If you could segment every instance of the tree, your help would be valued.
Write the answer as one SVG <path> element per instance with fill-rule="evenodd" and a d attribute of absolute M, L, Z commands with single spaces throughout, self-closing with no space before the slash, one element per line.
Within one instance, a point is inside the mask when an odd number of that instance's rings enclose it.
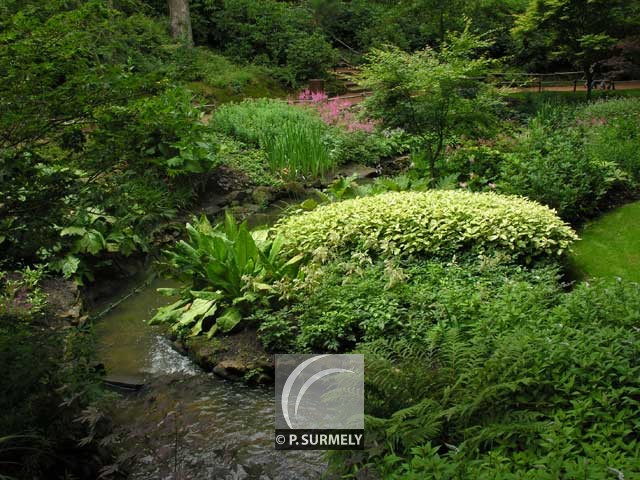
<path fill-rule="evenodd" d="M 448 38 L 438 51 L 428 47 L 414 53 L 408 53 L 391 46 L 381 49 L 374 49 L 368 56 L 368 63 L 363 69 L 361 79 L 362 86 L 372 91 L 371 96 L 364 101 L 369 117 L 380 119 L 385 127 L 401 128 L 417 138 L 417 158 L 424 158 L 433 185 L 437 178 L 437 163 L 443 152 L 447 139 L 456 134 L 472 134 L 491 124 L 494 118 L 493 112 L 498 102 L 492 87 L 481 80 L 493 62 L 481 56 L 476 58 L 477 50 L 489 47 L 490 43 L 471 33 L 468 24 L 464 31 L 457 36 Z"/>
<path fill-rule="evenodd" d="M 168 0 L 169 11 L 170 15 L 171 32 L 174 39 L 180 40 L 189 45 L 193 45 L 193 38 L 191 21 L 188 0 Z"/>
<path fill-rule="evenodd" d="M 526 11 L 518 17 L 512 33 L 516 39 L 520 41 L 524 49 L 528 48 L 530 39 L 536 39 L 546 51 L 550 58 L 564 61 L 583 71 L 587 82 L 588 96 L 591 95 L 592 85 L 598 65 L 610 56 L 618 38 L 623 37 L 626 31 L 636 23 L 637 17 L 633 12 L 633 2 L 626 0 L 533 0 Z"/>

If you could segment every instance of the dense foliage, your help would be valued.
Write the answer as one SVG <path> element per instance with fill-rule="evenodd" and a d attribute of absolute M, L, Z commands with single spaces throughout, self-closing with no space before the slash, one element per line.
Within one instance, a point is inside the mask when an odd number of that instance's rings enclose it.
<path fill-rule="evenodd" d="M 474 1 L 470 2 L 429 0 L 413 0 L 400 2 L 353 0 L 305 0 L 297 2 L 283 2 L 275 0 L 226 0 L 222 1 L 192 0 L 191 5 L 195 42 L 223 49 L 233 56 L 248 59 L 259 58 L 262 63 L 282 69 L 285 77 L 302 79 L 322 73 L 322 67 L 335 58 L 336 50 L 342 50 L 342 54 L 351 55 L 387 44 L 394 44 L 406 50 L 413 50 L 440 43 L 448 31 L 464 30 L 464 18 L 471 18 L 477 31 L 495 30 L 498 41 L 491 51 L 496 55 L 508 53 L 515 47 L 509 35 L 509 27 L 513 25 L 513 14 L 525 11 L 526 1 Z M 165 13 L 166 6 L 160 0 L 150 0 L 159 12 Z"/>
<path fill-rule="evenodd" d="M 638 112 L 640 101 L 619 99 L 571 109 L 545 108 L 532 119 L 514 147 L 508 149 L 501 167 L 500 187 L 503 191 L 521 194 L 555 208 L 563 218 L 575 222 L 593 215 L 613 197 L 628 194 L 638 190 L 640 157 L 635 146 L 640 134 L 640 116 Z"/>
<path fill-rule="evenodd" d="M 450 191 L 430 191 L 424 192 L 390 193 L 350 200 L 319 207 L 313 211 L 285 219 L 275 229 L 286 238 L 288 250 L 317 255 L 319 250 L 330 252 L 364 251 L 388 258 L 400 256 L 445 255 L 469 249 L 479 253 L 501 250 L 528 261 L 542 255 L 561 255 L 575 238 L 574 232 L 549 209 L 524 199 L 488 193 L 474 193 Z"/>
<path fill-rule="evenodd" d="M 197 44 L 206 45 L 221 50 L 231 58 L 252 62 L 269 67 L 272 72 L 288 84 L 295 85 L 310 78 L 324 77 L 327 70 L 337 61 L 338 53 L 328 41 L 326 34 L 315 23 L 303 5 L 275 0 L 225 0 L 221 1 L 195 0 L 190 2 L 194 39 Z M 163 14 L 166 8 L 165 2 L 152 2 Z"/>
<path fill-rule="evenodd" d="M 353 472 L 366 464 L 385 478 L 529 478 L 534 479 L 632 477 L 640 472 L 637 440 L 632 432 L 637 428 L 638 402 L 637 326 L 640 297 L 638 284 L 610 283 L 584 284 L 566 294 L 548 277 L 540 283 L 538 275 L 500 282 L 494 298 L 483 285 L 477 293 L 476 280 L 467 285 L 467 297 L 450 297 L 446 287 L 436 302 L 446 311 L 460 312 L 460 306 L 481 295 L 485 299 L 467 315 L 457 315 L 423 326 L 420 336 L 378 339 L 360 347 L 367 356 L 367 410 L 371 415 L 367 426 L 372 446 L 380 455 L 360 461 L 356 455 Z M 436 284 L 449 286 L 440 273 Z M 445 273 L 444 278 L 458 275 Z"/>
<path fill-rule="evenodd" d="M 212 56 L 188 51 L 171 43 L 161 24 L 141 14 L 111 9 L 103 2 L 86 2 L 51 2 L 43 9 L 29 4 L 4 20 L 0 37 L 0 69 L 4 80 L 0 86 L 0 109 L 4 112 L 0 121 L 0 191 L 2 195 L 0 233 L 3 259 L 49 262 L 52 268 L 66 275 L 91 278 L 94 271 L 136 251 L 146 251 L 155 228 L 192 200 L 207 180 L 207 172 L 222 162 L 217 141 L 200 121 L 202 113 L 194 104 L 194 95 L 180 83 L 197 79 Z"/>
<path fill-rule="evenodd" d="M 87 330 L 70 331 L 53 328 L 57 321 L 47 302 L 47 296 L 41 287 L 42 270 L 27 269 L 0 275 L 0 363 L 3 373 L 0 379 L 0 460 L 1 478 L 66 478 L 70 475 L 82 478 L 97 478 L 101 467 L 110 462 L 108 451 L 100 443 L 109 433 L 109 424 L 96 407 L 96 403 L 104 398 L 97 374 L 88 357 L 91 347 L 91 336 Z"/>
<path fill-rule="evenodd" d="M 593 81 L 602 68 L 604 61 L 613 56 L 613 48 L 617 41 L 636 32 L 640 18 L 637 7 L 627 1 L 571 0 L 536 0 L 529 3 L 526 11 L 516 19 L 513 35 L 521 42 L 521 55 L 526 58 L 544 62 L 560 60 L 584 72 L 590 95 Z"/>
<path fill-rule="evenodd" d="M 510 313 L 514 320 L 554 298 L 557 272 L 554 268 L 536 268 L 531 271 L 504 261 L 504 257 L 490 256 L 478 262 L 468 255 L 448 260 L 442 258 L 419 262 L 386 260 L 376 261 L 366 255 L 352 254 L 331 262 L 309 275 L 309 281 L 296 294 L 295 301 L 276 311 L 260 310 L 254 317 L 260 321 L 260 333 L 263 342 L 275 351 L 349 351 L 360 343 L 385 338 L 400 338 L 420 342 L 435 325 L 459 324 L 480 317 L 487 317 L 505 302 L 514 302 L 514 308 Z M 532 284 L 538 286 L 538 292 L 527 298 L 526 289 Z M 506 321 L 497 315 L 493 320 L 497 323 Z"/>

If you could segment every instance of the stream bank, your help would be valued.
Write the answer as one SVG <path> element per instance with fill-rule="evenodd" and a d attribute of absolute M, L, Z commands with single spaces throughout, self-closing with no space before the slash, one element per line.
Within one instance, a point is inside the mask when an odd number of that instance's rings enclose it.
<path fill-rule="evenodd" d="M 183 355 L 161 327 L 146 324 L 157 307 L 174 301 L 157 293 L 157 288 L 175 286 L 174 282 L 157 278 L 151 283 L 140 288 L 103 316 L 94 326 L 97 343 L 96 355 L 104 366 L 109 380 L 138 386 L 130 389 L 116 389 L 122 393 L 113 408 L 111 415 L 116 434 L 122 438 L 123 454 L 120 469 L 127 472 L 131 479 L 245 479 L 270 480 L 295 478 L 303 480 L 319 478 L 327 466 L 320 452 L 276 452 L 273 446 L 275 407 L 273 385 L 251 387 L 242 382 L 232 382 L 199 367 L 190 357 Z"/>
<path fill-rule="evenodd" d="M 130 329 L 129 321 L 110 314 L 110 309 L 124 299 L 132 315 L 137 318 L 149 319 L 158 307 L 167 305 L 177 300 L 158 295 L 154 290 L 161 287 L 177 287 L 177 283 L 166 280 L 153 280 L 150 285 L 144 285 L 151 271 L 151 256 L 143 260 L 133 260 L 123 272 L 131 277 L 124 281 L 120 278 L 103 281 L 85 292 L 85 297 L 95 319 L 101 317 L 96 324 L 96 329 L 105 346 L 99 348 L 100 362 L 104 364 L 107 373 L 106 384 L 137 388 L 145 382 L 131 371 L 144 364 L 149 368 L 149 360 L 139 357 L 134 350 L 149 351 L 149 345 L 140 343 L 146 337 L 140 328 L 161 332 L 174 350 L 188 357 L 202 369 L 231 381 L 245 381 L 250 384 L 271 384 L 273 380 L 274 361 L 273 356 L 265 352 L 257 337 L 256 329 L 251 326 L 239 331 L 209 339 L 205 337 L 177 338 L 159 327 L 137 326 L 134 332 L 127 333 L 128 339 L 118 338 L 117 332 Z M 212 193 L 204 197 L 191 215 L 205 215 L 213 221 L 219 220 L 227 209 L 231 210 L 238 219 L 245 220 L 251 228 L 273 224 L 288 209 L 315 195 L 317 190 L 327 186 L 336 177 L 352 177 L 362 184 L 379 175 L 376 169 L 359 165 L 345 165 L 321 182 L 311 185 L 295 182 L 288 182 L 279 187 L 260 186 L 249 188 L 245 179 L 234 176 L 234 171 L 228 169 L 216 175 L 217 181 Z M 167 247 L 179 239 L 180 231 L 173 226 L 177 223 L 190 221 L 184 214 L 180 219 L 169 224 L 157 241 L 158 248 Z M 110 357 L 120 358 L 118 368 L 110 364 Z M 131 295 L 136 297 L 139 303 L 131 304 L 126 299 Z M 104 328 L 106 323 L 110 324 L 115 328 Z"/>
<path fill-rule="evenodd" d="M 156 278 L 149 282 L 145 281 L 146 270 L 126 282 L 121 280 L 95 290 L 91 314 L 101 316 L 94 324 L 97 360 L 105 367 L 107 384 L 127 393 L 120 397 L 112 415 L 117 434 L 123 439 L 124 450 L 118 466 L 135 479 L 205 479 L 317 479 L 327 468 L 322 452 L 306 451 L 275 451 L 273 444 L 275 409 L 273 381 L 273 356 L 266 353 L 258 341 L 255 327 L 211 339 L 200 337 L 177 340 L 161 326 L 150 326 L 146 322 L 158 307 L 172 303 L 176 300 L 157 293 L 159 287 L 177 287 L 176 282 Z M 251 191 L 232 191 L 222 195 L 212 195 L 200 205 L 201 212 L 213 219 L 229 207 L 251 226 L 270 225 L 289 207 L 307 198 L 314 191 L 298 184 L 299 192 L 289 187 L 283 193 L 260 187 Z M 268 208 L 242 203 L 249 198 L 253 201 L 260 199 L 269 204 Z M 360 177 L 375 175 L 373 169 L 362 169 Z M 118 301 L 104 293 L 110 290 L 118 293 Z M 165 243 L 175 242 L 177 238 L 171 233 Z M 349 174 L 358 172 L 352 168 Z"/>

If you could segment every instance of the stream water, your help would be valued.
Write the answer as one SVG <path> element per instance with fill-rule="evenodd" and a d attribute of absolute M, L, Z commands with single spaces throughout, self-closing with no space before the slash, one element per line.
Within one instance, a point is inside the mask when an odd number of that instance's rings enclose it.
<path fill-rule="evenodd" d="M 123 394 L 118 403 L 114 421 L 126 434 L 130 451 L 136 455 L 129 474 L 132 479 L 302 479 L 317 479 L 327 466 L 320 452 L 275 451 L 273 444 L 275 405 L 273 387 L 251 387 L 227 381 L 205 372 L 175 350 L 160 328 L 145 324 L 157 307 L 171 303 L 173 299 L 161 296 L 156 291 L 157 287 L 176 286 L 167 280 L 155 280 L 150 285 L 140 288 L 97 321 L 95 325 L 98 360 L 105 365 L 109 377 L 136 379 L 145 384 L 141 391 Z M 251 220 L 250 224 L 269 223 L 281 211 L 281 207 Z M 96 311 L 105 306 L 98 305 Z"/>

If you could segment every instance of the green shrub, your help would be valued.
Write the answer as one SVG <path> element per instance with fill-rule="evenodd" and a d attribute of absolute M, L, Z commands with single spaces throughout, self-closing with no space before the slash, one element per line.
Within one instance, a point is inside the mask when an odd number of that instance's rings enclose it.
<path fill-rule="evenodd" d="M 500 168 L 504 155 L 499 148 L 485 145 L 461 145 L 450 150 L 439 165 L 439 171 L 444 178 L 451 176 L 455 179 L 457 185 L 475 191 L 490 190 L 495 189 L 500 177 Z"/>
<path fill-rule="evenodd" d="M 428 179 L 416 177 L 409 172 L 391 177 L 378 177 L 372 183 L 359 186 L 360 196 L 370 195 L 374 195 L 387 192 L 420 191 L 429 190 L 429 185 L 430 183 Z"/>
<path fill-rule="evenodd" d="M 339 58 L 338 53 L 327 41 L 324 35 L 319 32 L 314 32 L 310 35 L 305 33 L 297 35 L 287 47 L 286 58 L 286 66 L 292 73 L 292 79 L 291 84 L 295 84 L 296 80 L 303 80 L 315 78 L 323 78 L 327 76 L 327 71 L 336 64 Z"/>
<path fill-rule="evenodd" d="M 529 312 L 519 305 L 520 298 L 514 295 L 505 302 L 491 302 L 491 311 L 476 317 L 475 325 L 448 321 L 433 325 L 419 337 L 383 338 L 360 348 L 367 356 L 365 411 L 372 415 L 367 421 L 368 443 L 374 447 L 364 461 L 352 457 L 356 464 L 350 469 L 351 461 L 342 456 L 335 464 L 342 473 L 359 471 L 366 465 L 382 478 L 507 479 L 582 479 L 633 478 L 640 474 L 639 443 L 634 433 L 640 408 L 637 398 L 640 387 L 640 373 L 638 332 L 634 327 L 640 319 L 640 285 L 631 283 L 611 283 L 581 284 L 574 292 L 564 293 L 545 280 L 522 285 L 532 298 L 551 292 L 550 302 Z M 521 312 L 516 321 L 494 322 L 493 317 L 510 316 L 515 307 Z"/>
<path fill-rule="evenodd" d="M 0 379 L 0 479 L 33 478 L 62 479 L 71 477 L 78 478 L 97 478 L 101 467 L 109 461 L 111 443 L 106 436 L 111 433 L 109 423 L 102 414 L 104 394 L 92 357 L 92 338 L 85 329 L 75 329 L 53 317 L 56 307 L 47 303 L 47 294 L 41 284 L 43 268 L 33 269 L 27 267 L 20 271 L 12 272 L 0 271 L 0 363 L 4 371 Z M 58 296 L 65 286 L 51 282 L 57 287 Z"/>
<path fill-rule="evenodd" d="M 610 120 L 622 118 L 633 118 L 637 119 L 640 114 L 640 99 L 636 98 L 614 98 L 595 101 L 579 108 L 576 116 L 582 120 L 599 119 L 603 118 Z"/>
<path fill-rule="evenodd" d="M 470 135 L 474 137 L 491 134 L 501 104 L 492 86 L 479 81 L 488 71 L 492 62 L 483 56 L 482 51 L 491 45 L 486 39 L 471 32 L 469 23 L 462 33 L 449 35 L 437 51 L 428 47 L 413 53 L 407 53 L 396 47 L 387 47 L 383 50 L 373 49 L 367 56 L 367 63 L 363 69 L 360 84 L 373 92 L 362 102 L 369 118 L 380 120 L 385 127 L 399 127 L 414 135 L 414 154 L 421 162 L 414 162 L 421 174 L 428 176 L 435 186 L 439 177 L 436 167 L 444 152 L 448 140 L 455 135 Z"/>
<path fill-rule="evenodd" d="M 572 222 L 577 222 L 594 215 L 615 194 L 625 194 L 635 191 L 640 181 L 640 154 L 636 147 L 640 132 L 640 102 L 636 99 L 620 99 L 598 102 L 582 107 L 554 107 L 546 104 L 530 122 L 529 126 L 518 139 L 513 151 L 505 154 L 500 167 L 500 191 L 526 196 L 556 209 L 561 217 Z"/>
<path fill-rule="evenodd" d="M 357 130 L 346 132 L 338 130 L 328 139 L 331 150 L 331 155 L 338 164 L 361 164 L 369 166 L 377 166 L 382 160 L 407 153 L 410 147 L 410 136 L 400 129 L 386 129 L 381 131 L 367 132 Z"/>
<path fill-rule="evenodd" d="M 244 65 L 238 65 L 233 63 L 227 58 L 206 48 L 196 47 L 177 51 L 175 57 L 175 74 L 180 80 L 187 81 L 190 89 L 204 97 L 207 103 L 212 103 L 216 104 L 231 101 L 238 101 L 244 98 L 277 97 L 286 95 L 283 88 L 273 77 L 269 68 L 252 64 Z"/>
<path fill-rule="evenodd" d="M 522 195 L 555 209 L 562 218 L 572 222 L 589 217 L 594 214 L 609 191 L 624 180 L 623 172 L 612 162 L 598 161 L 586 157 L 582 146 L 577 146 L 567 139 L 566 132 L 549 139 L 548 150 L 542 151 L 529 150 L 523 147 L 524 152 L 505 155 L 501 174 L 502 180 L 499 184 L 499 190 L 505 193 Z"/>
<path fill-rule="evenodd" d="M 142 15 L 138 2 L 56 1 L 41 5 L 34 1 L 14 3 L 3 18 L 0 45 L 0 68 L 4 80 L 0 86 L 0 131 L 0 239 L 2 259 L 10 264 L 48 262 L 53 270 L 77 278 L 93 278 L 93 270 L 109 267 L 128 255 L 148 249 L 155 229 L 196 197 L 199 189 L 207 182 L 209 170 L 220 164 L 217 141 L 200 121 L 202 111 L 194 106 L 193 94 L 180 84 L 191 74 L 181 70 L 183 56 L 197 63 L 204 60 L 173 43 L 163 23 Z"/>
<path fill-rule="evenodd" d="M 341 202 L 319 207 L 313 211 L 285 219 L 276 226 L 276 231 L 285 236 L 288 250 L 310 254 L 317 249 L 325 249 L 330 252 L 359 250 L 368 251 L 387 257 L 425 255 L 445 255 L 470 249 L 476 252 L 489 252 L 498 249 L 527 260 L 543 255 L 561 255 L 577 236 L 550 209 L 519 197 L 504 196 L 491 193 L 473 193 L 456 191 L 389 193 Z"/>
<path fill-rule="evenodd" d="M 174 216 L 177 208 L 187 204 L 204 184 L 207 178 L 205 174 L 221 163 L 218 144 L 207 128 L 199 121 L 201 112 L 192 105 L 192 94 L 184 88 L 174 87 L 154 96 L 132 100 L 129 104 L 96 108 L 94 112 L 94 129 L 81 146 L 82 155 L 69 165 L 78 165 L 74 171 L 67 167 L 68 177 L 67 199 L 60 200 L 62 208 L 60 214 L 48 219 L 46 231 L 49 240 L 40 242 L 38 253 L 40 259 L 48 261 L 53 269 L 66 275 L 93 279 L 93 270 L 107 265 L 115 259 L 148 249 L 151 234 L 158 224 Z M 55 159 L 55 153 L 39 161 L 56 165 L 51 170 L 41 169 L 40 179 L 61 167 Z M 7 198 L 19 206 L 19 197 L 10 193 Z M 63 206 L 72 201 L 73 208 Z M 13 233 L 15 239 L 21 238 Z"/>
<path fill-rule="evenodd" d="M 220 133 L 214 133 L 215 140 L 220 146 L 219 155 L 221 160 L 225 165 L 235 169 L 247 176 L 250 182 L 255 185 L 277 185 L 281 184 L 283 180 L 277 176 L 270 170 L 266 154 L 262 149 L 248 145 L 224 134 Z"/>
<path fill-rule="evenodd" d="M 637 147 L 640 140 L 640 113 L 634 116 L 623 116 L 606 119 L 604 123 L 591 129 L 586 136 L 586 153 L 597 162 L 601 163 L 612 162 L 625 174 L 622 191 L 625 187 L 635 192 L 640 184 L 640 151 Z M 635 102 L 640 105 L 640 101 Z"/>
<path fill-rule="evenodd" d="M 159 173 L 169 177 L 175 177 L 206 172 L 220 164 L 217 145 L 207 128 L 200 121 L 202 111 L 193 106 L 193 94 L 183 87 L 172 87 L 156 96 L 136 99 L 125 106 L 111 106 L 99 109 L 95 113 L 96 129 L 90 137 L 87 148 L 92 159 L 98 166 L 115 165 L 119 162 L 126 162 L 127 168 L 141 174 L 152 165 L 159 167 Z"/>

